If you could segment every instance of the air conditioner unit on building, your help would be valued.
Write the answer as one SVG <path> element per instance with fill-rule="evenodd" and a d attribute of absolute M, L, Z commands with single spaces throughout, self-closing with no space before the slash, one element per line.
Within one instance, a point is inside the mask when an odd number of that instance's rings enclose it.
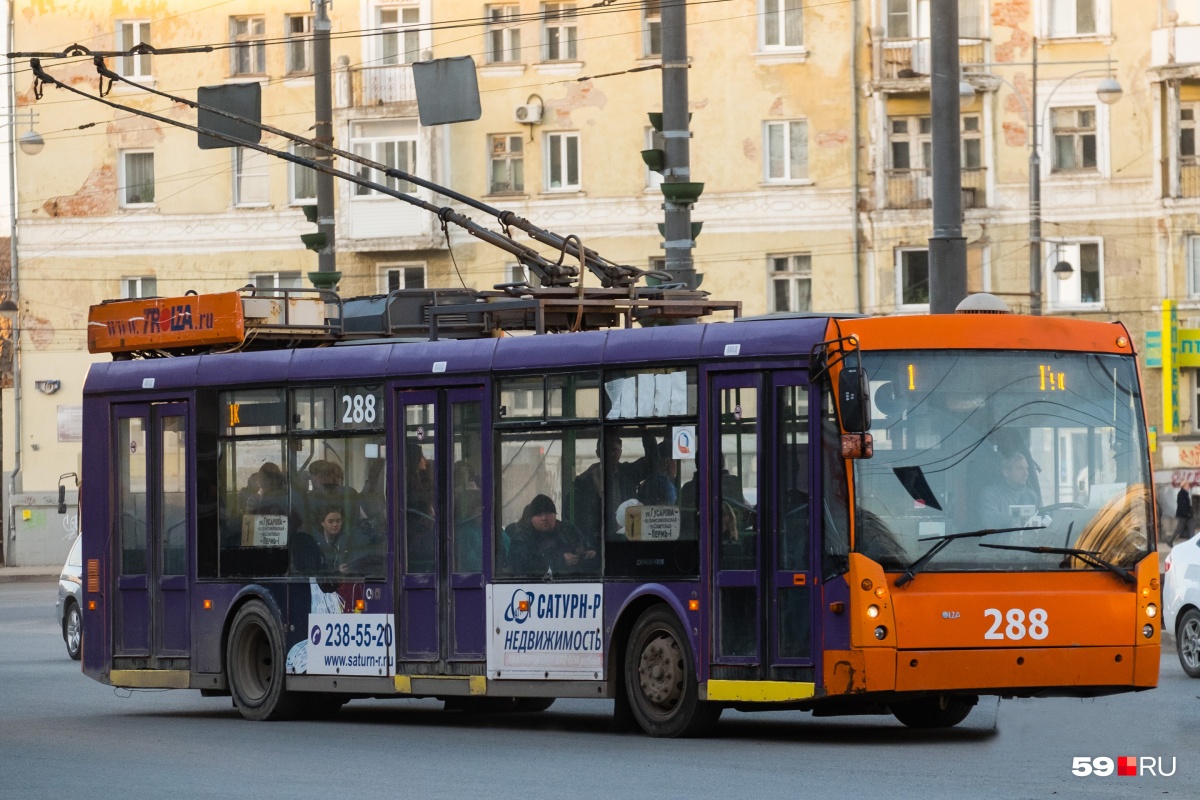
<path fill-rule="evenodd" d="M 516 122 L 524 124 L 537 124 L 541 122 L 542 116 L 542 106 L 538 104 L 525 104 L 516 106 L 514 113 L 514 118 Z"/>

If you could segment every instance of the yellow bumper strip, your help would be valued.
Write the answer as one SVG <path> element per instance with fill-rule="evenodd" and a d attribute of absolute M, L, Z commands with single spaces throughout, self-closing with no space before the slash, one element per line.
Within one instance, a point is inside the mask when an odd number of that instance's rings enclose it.
<path fill-rule="evenodd" d="M 485 676 L 448 676 L 426 675 L 411 676 L 407 675 L 396 675 L 394 679 L 395 690 L 401 694 L 412 694 L 412 679 L 415 677 L 420 679 L 468 681 L 470 695 L 484 696 L 487 692 L 487 680 Z"/>
<path fill-rule="evenodd" d="M 186 670 L 112 670 L 109 675 L 110 681 L 113 686 L 128 688 L 178 688 L 183 689 L 190 688 L 190 673 Z"/>
<path fill-rule="evenodd" d="M 709 680 L 706 689 L 706 699 L 711 701 L 742 702 L 781 702 L 801 700 L 813 697 L 815 693 L 815 684 L 806 682 L 716 680 Z"/>

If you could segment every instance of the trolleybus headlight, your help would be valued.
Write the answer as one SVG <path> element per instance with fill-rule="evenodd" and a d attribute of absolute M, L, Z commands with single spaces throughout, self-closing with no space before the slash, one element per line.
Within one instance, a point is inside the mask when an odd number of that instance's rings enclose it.
<path fill-rule="evenodd" d="M 1143 634 L 1145 638 L 1152 638 L 1154 631 L 1152 624 L 1147 623 L 1143 628 Z"/>
<path fill-rule="evenodd" d="M 1147 605 L 1146 610 L 1147 615 L 1152 618 L 1156 616 L 1158 610 L 1155 604 L 1152 603 Z"/>
<path fill-rule="evenodd" d="M 874 629 L 874 634 L 876 639 L 881 640 L 885 639 L 887 635 L 887 628 L 883 626 L 879 626 Z"/>
<path fill-rule="evenodd" d="M 879 616 L 880 610 L 877 605 L 872 604 L 866 609 L 867 616 L 871 618 L 875 618 Z"/>

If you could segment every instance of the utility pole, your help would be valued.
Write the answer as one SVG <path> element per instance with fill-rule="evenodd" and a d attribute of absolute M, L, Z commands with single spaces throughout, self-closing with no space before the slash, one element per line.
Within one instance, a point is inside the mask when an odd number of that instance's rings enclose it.
<path fill-rule="evenodd" d="M 697 281 L 692 251 L 695 245 L 692 233 L 691 206 L 697 195 L 690 173 L 688 70 L 686 0 L 664 0 L 661 4 L 662 50 L 663 137 L 665 157 L 664 178 L 665 243 L 666 269 L 676 281 L 682 282 L 694 289 Z M 686 183 L 692 191 L 676 192 L 668 185 Z"/>
<path fill-rule="evenodd" d="M 1038 135 L 1039 118 L 1037 99 L 1038 75 L 1038 50 L 1037 37 L 1032 37 L 1031 51 L 1032 55 L 1031 101 L 1028 115 L 1028 125 L 1030 133 L 1029 178 L 1029 233 L 1030 315 L 1042 315 L 1042 268 L 1040 162 Z"/>
<path fill-rule="evenodd" d="M 326 10 L 330 0 L 312 0 L 315 11 L 313 44 L 315 109 L 315 142 L 333 146 L 330 35 L 332 27 Z M 317 289 L 334 289 L 340 280 L 342 274 L 337 271 L 334 212 L 334 190 L 333 175 L 319 170 L 316 175 L 318 233 L 324 236 L 318 253 L 318 271 L 309 273 L 308 277 Z M 333 167 L 333 156 L 329 151 L 317 148 L 314 160 L 327 167 Z"/>
<path fill-rule="evenodd" d="M 959 29 L 957 0 L 931 0 L 931 78 L 933 235 L 929 240 L 929 267 L 930 311 L 935 314 L 953 313 L 959 302 L 966 297 L 966 242 L 962 232 L 961 149 L 959 85 L 961 81 L 959 62 Z"/>

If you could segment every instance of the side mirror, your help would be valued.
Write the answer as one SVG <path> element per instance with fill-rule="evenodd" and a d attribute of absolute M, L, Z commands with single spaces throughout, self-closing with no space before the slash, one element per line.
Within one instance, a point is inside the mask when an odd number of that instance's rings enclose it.
<path fill-rule="evenodd" d="M 58 506 L 57 510 L 59 514 L 66 514 L 67 510 L 66 499 L 66 487 L 61 484 L 58 487 Z"/>
<path fill-rule="evenodd" d="M 866 372 L 858 365 L 844 365 L 839 375 L 838 388 L 838 410 L 844 430 L 848 433 L 862 433 L 869 430 L 871 421 L 870 408 L 869 385 Z"/>

